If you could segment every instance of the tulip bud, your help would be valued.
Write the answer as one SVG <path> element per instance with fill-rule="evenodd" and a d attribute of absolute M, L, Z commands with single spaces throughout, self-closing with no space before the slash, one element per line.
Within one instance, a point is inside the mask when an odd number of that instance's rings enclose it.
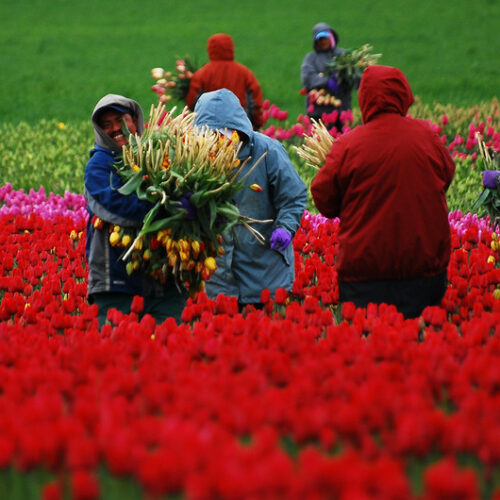
<path fill-rule="evenodd" d="M 195 240 L 191 242 L 191 246 L 192 252 L 194 257 L 197 258 L 200 252 L 200 242 L 196 240 Z"/>
<path fill-rule="evenodd" d="M 95 217 L 94 215 L 93 225 L 95 229 L 100 230 L 103 228 L 104 222 L 99 217 Z"/>
<path fill-rule="evenodd" d="M 165 72 L 163 68 L 159 67 L 155 68 L 154 67 L 151 71 L 152 77 L 157 80 L 162 78 L 163 77 Z"/>
<path fill-rule="evenodd" d="M 204 262 L 205 269 L 206 269 L 211 273 L 215 272 L 217 265 L 215 259 L 212 257 L 207 257 Z"/>
<path fill-rule="evenodd" d="M 127 247 L 130 243 L 131 242 L 131 238 L 130 235 L 126 234 L 122 237 L 121 243 L 123 247 Z"/>
<path fill-rule="evenodd" d="M 250 189 L 256 192 L 262 192 L 263 190 L 261 186 L 255 183 L 251 185 L 250 184 Z"/>
<path fill-rule="evenodd" d="M 120 240 L 120 234 L 117 232 L 113 231 L 110 235 L 109 237 L 109 241 L 112 246 L 115 246 Z"/>
<path fill-rule="evenodd" d="M 128 275 L 131 275 L 134 270 L 134 263 L 132 261 L 128 261 L 126 265 L 126 271 Z"/>

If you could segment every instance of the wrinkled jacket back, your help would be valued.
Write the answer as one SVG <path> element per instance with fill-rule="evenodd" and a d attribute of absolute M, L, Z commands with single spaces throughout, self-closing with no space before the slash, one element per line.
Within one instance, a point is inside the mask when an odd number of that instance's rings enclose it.
<path fill-rule="evenodd" d="M 266 238 L 266 245 L 259 244 L 249 231 L 241 225 L 236 227 L 234 234 L 224 234 L 226 254 L 217 258 L 217 271 L 206 284 L 207 294 L 214 299 L 219 293 L 235 296 L 243 303 L 259 302 L 262 289 L 267 288 L 274 294 L 277 288 L 291 289 L 294 279 L 294 255 L 292 245 L 282 252 L 270 249 L 268 242 L 273 230 L 277 227 L 287 229 L 293 236 L 297 230 L 306 204 L 306 188 L 290 161 L 286 152 L 279 142 L 252 130 L 252 125 L 237 99 L 230 91 L 224 89 L 219 91 L 206 93 L 201 96 L 195 108 L 195 125 L 217 129 L 225 127 L 242 132 L 248 138 L 248 142 L 240 152 L 240 160 L 251 157 L 240 176 L 244 176 L 262 156 L 266 155 L 245 181 L 246 185 L 257 184 L 262 187 L 263 192 L 256 192 L 246 188 L 235 195 L 235 202 L 241 213 L 259 220 L 273 219 L 272 223 L 259 223 L 251 225 Z"/>
<path fill-rule="evenodd" d="M 448 220 L 448 210 L 445 193 L 453 177 L 455 168 L 453 160 L 438 136 L 425 122 L 407 117 L 406 114 L 413 98 L 407 79 L 399 69 L 382 66 L 371 66 L 363 73 L 358 97 L 365 124 L 340 137 L 334 142 L 324 165 L 313 180 L 311 190 L 317 209 L 327 217 L 340 216 L 337 268 L 340 280 L 353 281 L 412 278 L 437 275 L 445 270 L 450 257 L 450 230 Z"/>

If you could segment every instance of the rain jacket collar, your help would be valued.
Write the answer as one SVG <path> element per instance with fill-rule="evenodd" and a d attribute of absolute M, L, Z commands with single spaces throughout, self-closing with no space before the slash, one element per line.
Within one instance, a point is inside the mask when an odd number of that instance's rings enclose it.
<path fill-rule="evenodd" d="M 234 46 L 233 39 L 229 35 L 222 33 L 219 34 L 215 34 L 210 37 L 207 42 L 207 51 L 210 61 L 223 60 L 234 60 Z"/>
<path fill-rule="evenodd" d="M 402 116 L 406 116 L 408 110 L 414 101 L 414 98 L 408 80 L 401 70 L 394 67 L 377 65 L 373 65 L 364 70 L 362 77 L 358 94 L 358 99 L 363 121 L 363 123 L 367 123 L 376 115 L 380 113 L 396 113 Z"/>
<path fill-rule="evenodd" d="M 194 110 L 195 114 L 194 124 L 199 127 L 207 126 L 213 129 L 218 129 L 227 128 L 241 132 L 247 136 L 251 142 L 253 135 L 253 130 L 252 125 L 245 111 L 241 105 L 239 100 L 234 93 L 227 89 L 220 89 L 215 91 L 205 93 L 201 95 L 197 102 Z"/>
<path fill-rule="evenodd" d="M 134 100 L 115 94 L 108 94 L 99 100 L 92 113 L 92 121 L 94 128 L 95 141 L 97 146 L 116 152 L 121 152 L 121 148 L 116 143 L 108 134 L 106 134 L 97 121 L 97 118 L 100 112 L 106 107 L 113 105 L 117 105 L 131 110 L 132 114 L 137 117 L 138 127 L 137 133 L 141 135 L 144 129 L 144 119 L 142 110 L 139 104 Z"/>

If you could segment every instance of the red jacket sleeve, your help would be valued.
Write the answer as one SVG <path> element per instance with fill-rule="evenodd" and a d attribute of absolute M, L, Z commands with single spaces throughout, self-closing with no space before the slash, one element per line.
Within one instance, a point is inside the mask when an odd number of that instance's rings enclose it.
<path fill-rule="evenodd" d="M 326 217 L 331 218 L 339 216 L 342 198 L 339 186 L 339 179 L 342 151 L 341 145 L 336 140 L 326 158 L 325 164 L 321 168 L 316 175 L 311 185 L 311 191 L 314 203 L 319 212 Z"/>

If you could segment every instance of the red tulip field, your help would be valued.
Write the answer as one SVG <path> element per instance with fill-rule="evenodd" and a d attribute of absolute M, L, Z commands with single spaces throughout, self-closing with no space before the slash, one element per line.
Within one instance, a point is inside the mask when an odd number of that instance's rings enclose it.
<path fill-rule="evenodd" d="M 486 218 L 451 211 L 452 255 L 448 270 L 448 289 L 440 307 L 427 307 L 419 319 L 405 320 L 393 306 L 382 305 L 359 309 L 348 303 L 339 308 L 335 264 L 338 222 L 306 212 L 295 238 L 296 280 L 291 294 L 279 289 L 274 301 L 263 291 L 264 309 L 240 312 L 234 299 L 221 297 L 213 302 L 203 293 L 186 305 L 180 325 L 172 318 L 157 326 L 149 315 L 141 318 L 142 300 L 135 298 L 130 315 L 111 310 L 106 325 L 99 332 L 95 307 L 86 302 L 85 215 L 83 196 L 68 193 L 63 197 L 32 191 L 28 196 L 7 186 L 0 189 L 0 408 L 0 489 L 11 494 L 1 498 L 86 499 L 109 498 L 268 499 L 457 499 L 500 498 L 500 257 L 498 237 Z"/>

